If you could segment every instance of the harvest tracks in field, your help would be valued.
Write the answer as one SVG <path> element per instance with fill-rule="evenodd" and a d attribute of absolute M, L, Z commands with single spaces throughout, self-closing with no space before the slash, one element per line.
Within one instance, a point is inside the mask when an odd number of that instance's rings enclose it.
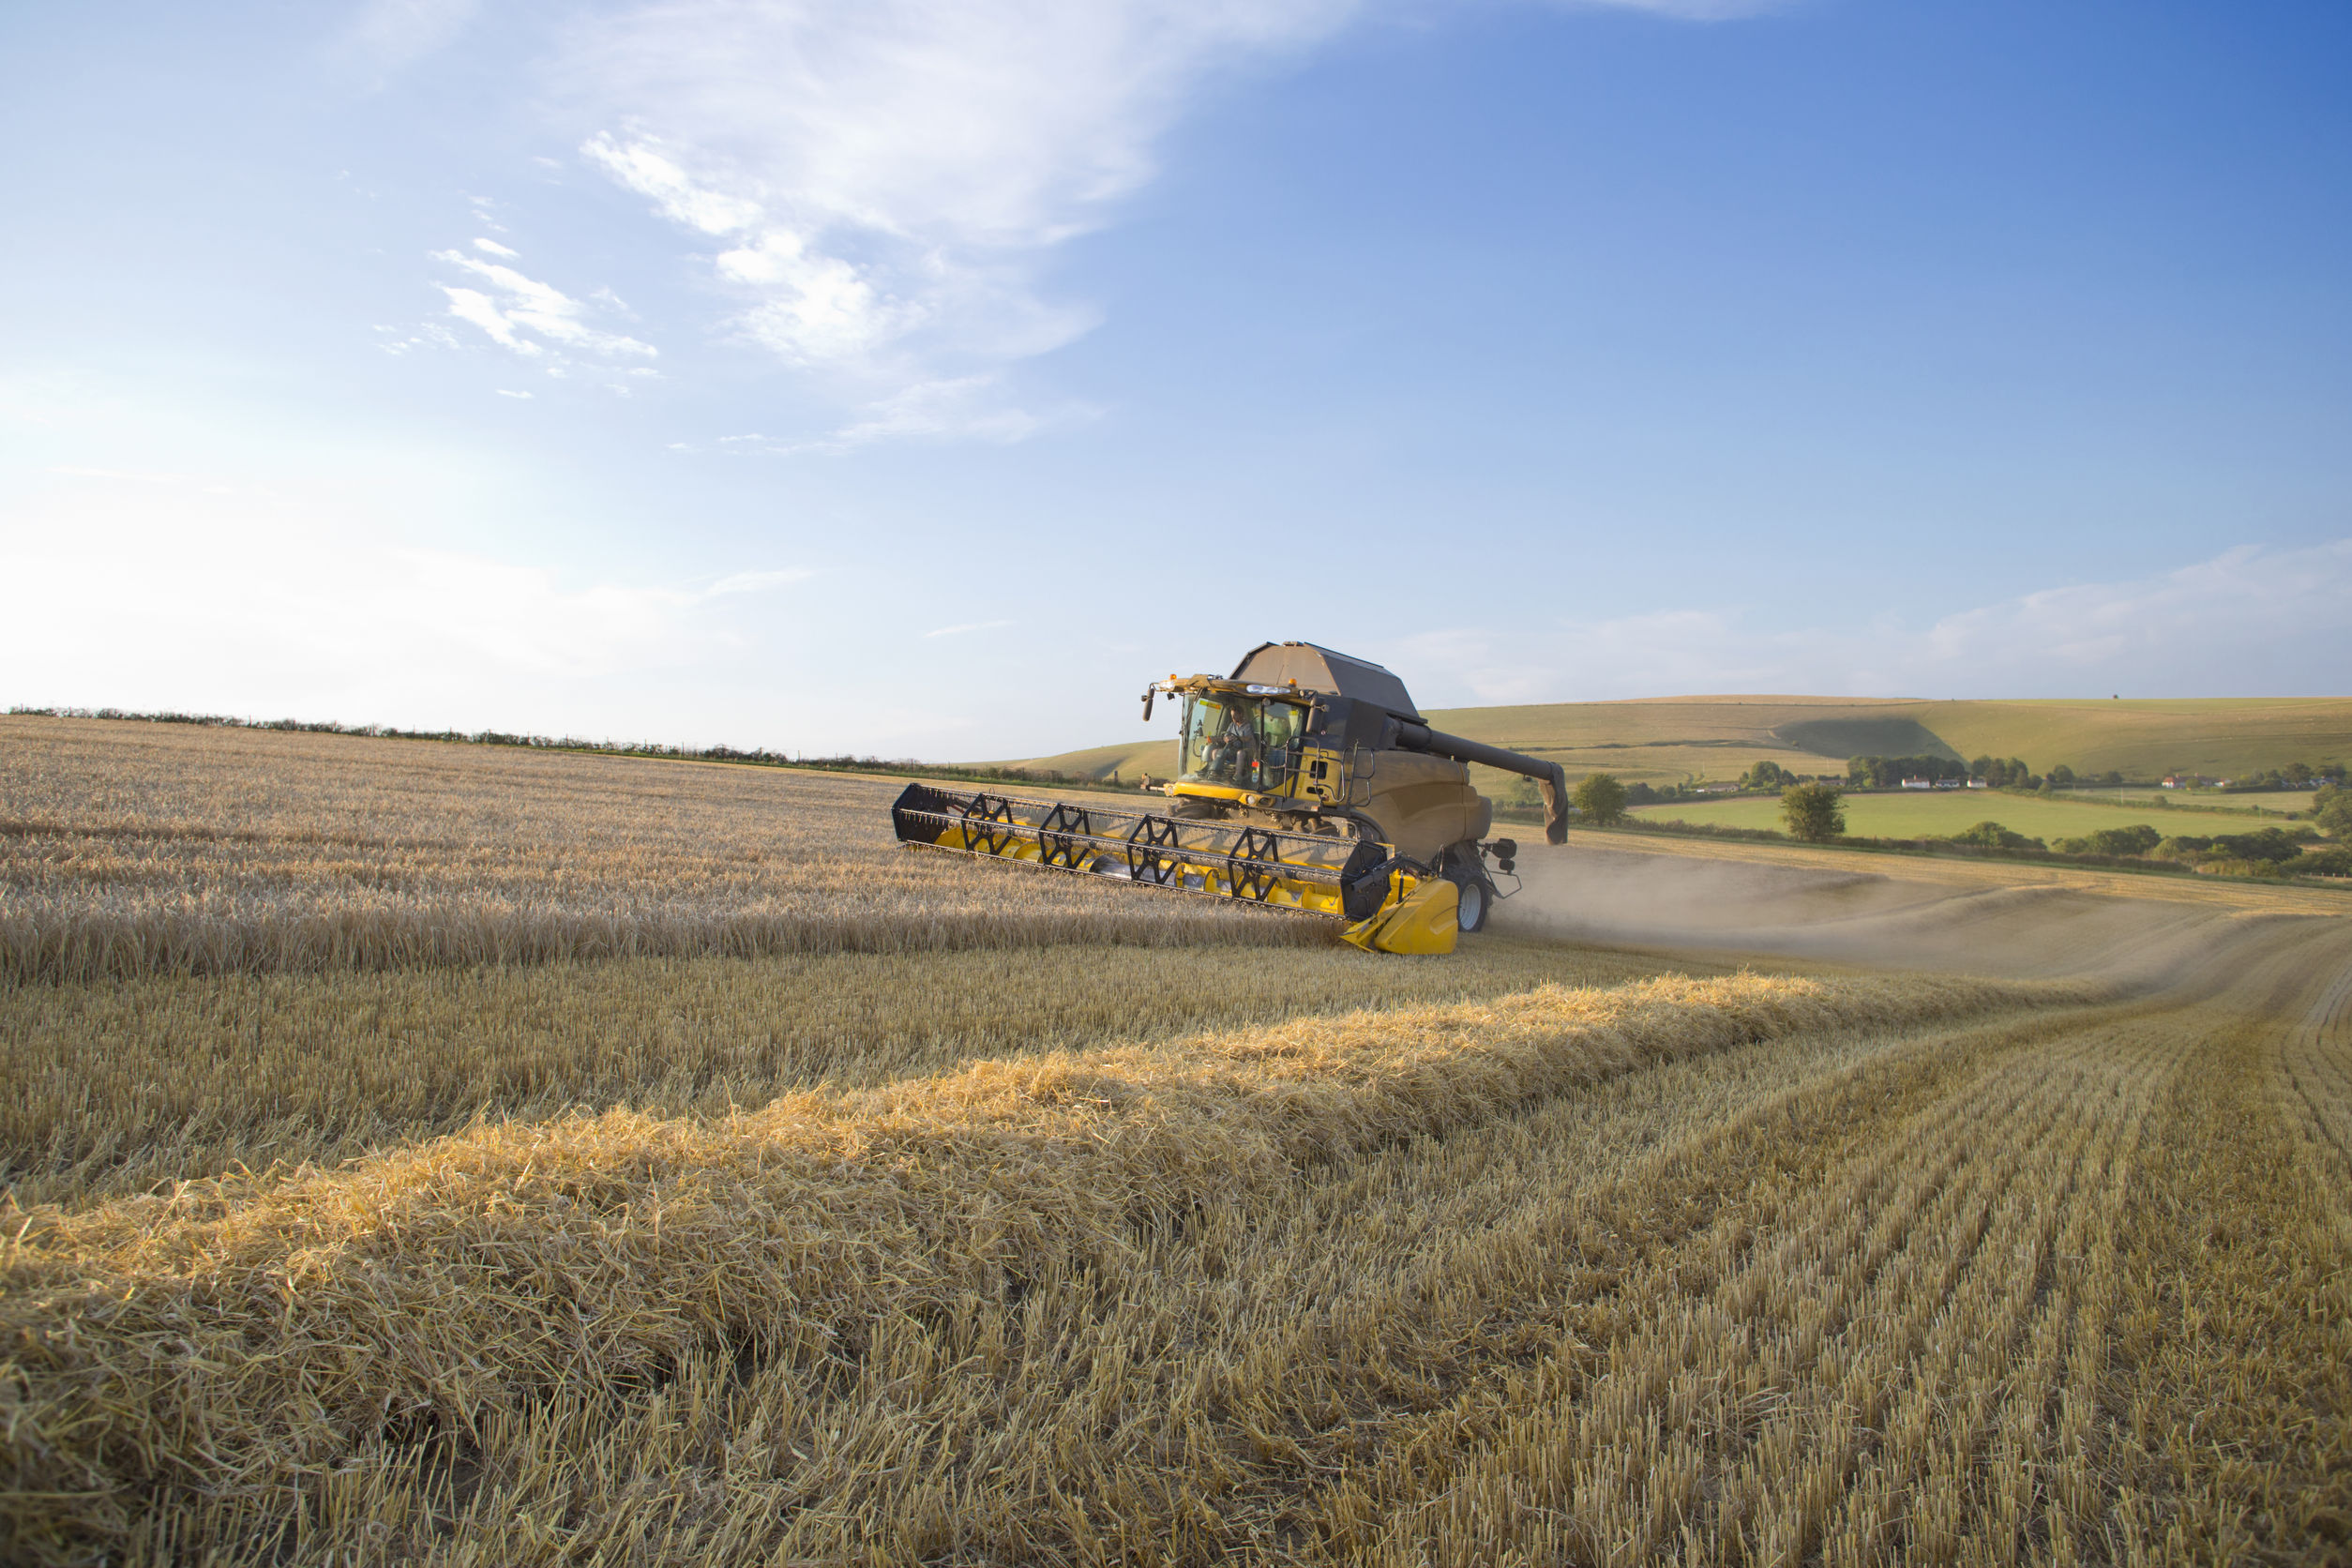
<path fill-rule="evenodd" d="M 670 957 L 531 966 L 55 977 L 0 986 L 0 1065 L 31 1091 L 0 1133 L 20 1205 L 0 1223 L 0 1379 L 10 1486 L 0 1498 L 0 1557 L 31 1561 L 1610 1562 L 2329 1560 L 2352 1506 L 2352 928 L 2317 895 L 2191 885 L 2129 903 L 2033 867 L 1939 867 L 1904 882 L 1785 852 L 1744 862 L 1707 853 L 1537 862 L 1659 894 L 1624 927 L 1719 950 L 1708 958 L 1546 943 L 1542 874 L 1496 936 L 1420 966 L 1341 951 L 1189 945 Z M 1860 970 L 1975 958 L 2005 979 Z M 1736 972 L 1720 954 L 1778 942 L 1804 956 Z"/>
<path fill-rule="evenodd" d="M 443 746 L 364 737 L 0 716 L 0 978 L 59 982 L 169 974 L 296 973 L 708 956 L 998 950 L 1078 942 L 1142 945 L 1329 943 L 1328 930 L 1257 910 L 1123 897 L 1120 891 L 1074 878 L 1006 881 L 1010 869 L 901 852 L 889 832 L 888 802 L 905 781 L 627 758 Z"/>
<path fill-rule="evenodd" d="M 562 1519 L 564 1550 L 853 1559 L 1490 1561 L 1500 1558 L 1892 1560 L 1952 1555 L 2164 1560 L 2318 1542 L 2345 1500 L 2329 1452 L 2351 1409 L 2343 1192 L 2323 1162 L 2349 1132 L 2340 989 L 2311 980 L 2352 961 L 2340 927 L 2255 928 L 2170 993 L 2097 1004 L 2075 993 L 1901 979 L 1671 981 L 1285 1024 L 1130 1051 L 990 1063 L 848 1097 L 801 1096 L 736 1119 L 593 1118 L 487 1129 L 286 1184 L 246 1203 L 50 1215 L 11 1254 L 14 1326 L 79 1316 L 76 1342 L 19 1360 L 23 1416 L 83 1468 L 44 1478 L 214 1544 L 266 1545 L 304 1495 L 303 1538 L 325 1546 L 363 1525 L 449 1560 L 508 1539 L 516 1517 Z M 158 1472 L 130 1460 L 194 1424 L 213 1437 Z M 2183 1397 L 2228 1390 L 2221 1416 L 2183 1424 Z"/>

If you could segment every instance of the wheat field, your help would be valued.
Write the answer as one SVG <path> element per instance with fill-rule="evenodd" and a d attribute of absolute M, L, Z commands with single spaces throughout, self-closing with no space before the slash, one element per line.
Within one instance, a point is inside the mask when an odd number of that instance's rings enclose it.
<path fill-rule="evenodd" d="M 1635 951 L 1560 937 L 1561 901 L 1635 871 L 1554 851 L 1493 934 L 1430 960 L 1295 944 L 1294 925 L 1163 900 L 1224 930 L 1087 941 L 1019 920 L 1062 882 L 1139 922 L 1142 894 L 876 846 L 908 937 L 896 946 L 464 959 L 455 949 L 354 963 L 28 967 L 0 982 L 8 1199 L 0 1205 L 0 1558 L 41 1563 L 1764 1563 L 2338 1561 L 2352 1545 L 2352 931 L 2314 895 L 1994 887 L 1995 867 L 1908 885 L 1710 852 L 1693 905 L 1748 904 L 1703 942 Z M 178 752 L 146 783 L 77 803 L 55 760 L 6 765 L 50 780 L 41 821 L 236 825 L 204 799 L 273 797 L 268 751 Z M 586 821 L 625 773 L 500 775 L 501 758 L 446 751 L 448 792 L 516 821 Z M 738 816 L 855 814 L 839 780 L 760 779 Z M 546 845 L 499 846 L 486 827 L 460 889 L 532 887 Z M 656 763 L 628 764 L 693 792 L 711 852 L 756 829 Z M 993 945 L 925 943 L 928 899 L 997 931 Z M 173 871 L 249 897 L 264 876 L 225 853 Z M 1774 912 L 1816 934 L 1802 953 L 1741 960 Z M 678 897 L 707 909 L 726 896 L 688 863 Z M 331 816 L 331 779 L 279 821 Z M 657 842 L 641 851 L 649 907 L 664 885 Z M 271 861 L 290 897 L 333 898 Z M 288 742 L 289 776 L 329 766 Z"/>
<path fill-rule="evenodd" d="M 0 737 L 0 977 L 85 979 L 149 974 L 304 972 L 665 956 L 930 951 L 1086 942 L 1152 945 L 1328 942 L 1319 922 L 1202 907 L 1187 899 L 1138 900 L 1072 876 L 1038 877 L 1009 898 L 1000 879 L 1012 869 L 899 853 L 885 815 L 897 783 L 870 777 L 345 736 L 5 715 Z"/>

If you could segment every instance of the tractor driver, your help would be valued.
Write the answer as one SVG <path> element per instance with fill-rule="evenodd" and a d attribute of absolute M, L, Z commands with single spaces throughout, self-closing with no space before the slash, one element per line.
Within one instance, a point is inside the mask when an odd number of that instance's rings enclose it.
<path fill-rule="evenodd" d="M 1254 759 L 1255 742 L 1245 709 L 1237 704 L 1227 710 L 1227 722 L 1211 742 L 1207 753 L 1207 774 L 1213 779 L 1229 783 L 1244 782 L 1242 775 L 1249 771 Z"/>

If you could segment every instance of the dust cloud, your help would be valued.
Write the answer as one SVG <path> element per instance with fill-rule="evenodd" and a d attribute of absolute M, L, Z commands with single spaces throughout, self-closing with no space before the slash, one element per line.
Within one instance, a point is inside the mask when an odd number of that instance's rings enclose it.
<path fill-rule="evenodd" d="M 2126 991 L 2160 988 L 2212 965 L 2280 922 L 2313 919 L 2182 901 L 2119 897 L 2060 885 L 1938 880 L 1933 867 L 1830 869 L 1769 862 L 1707 858 L 1574 844 L 1523 849 L 1518 867 L 1522 888 L 1497 907 L 1492 930 L 1609 946 L 1673 949 L 2016 978 L 2097 978 Z"/>

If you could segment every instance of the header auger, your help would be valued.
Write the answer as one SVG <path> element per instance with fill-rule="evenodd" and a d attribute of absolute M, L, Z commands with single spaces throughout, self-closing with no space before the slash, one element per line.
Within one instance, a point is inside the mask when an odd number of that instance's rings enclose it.
<path fill-rule="evenodd" d="M 1429 730 L 1398 678 L 1383 668 L 1305 642 L 1267 642 L 1249 652 L 1229 676 L 1168 676 L 1142 695 L 1146 721 L 1162 695 L 1183 702 L 1178 777 L 1158 789 L 1171 799 L 1164 813 L 909 785 L 892 808 L 900 840 L 1346 921 L 1345 939 L 1369 949 L 1407 953 L 1450 953 L 1457 932 L 1481 930 L 1500 892 L 1485 862 L 1511 876 L 1517 847 L 1508 838 L 1486 841 L 1492 806 L 1469 786 L 1470 761 L 1536 779 L 1545 806 L 1547 842 L 1565 842 L 1566 779 L 1559 764 Z"/>

